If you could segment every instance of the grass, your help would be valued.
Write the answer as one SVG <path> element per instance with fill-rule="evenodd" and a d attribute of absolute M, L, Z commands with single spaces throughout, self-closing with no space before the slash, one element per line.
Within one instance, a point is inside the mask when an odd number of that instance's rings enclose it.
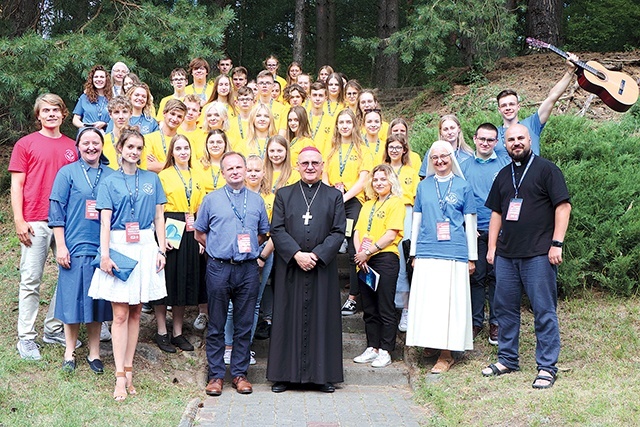
<path fill-rule="evenodd" d="M 496 360 L 496 348 L 486 343 L 486 335 L 481 335 L 476 341 L 474 350 L 468 353 L 464 361 L 439 378 L 425 374 L 416 389 L 416 400 L 433 414 L 428 425 L 433 426 L 471 425 L 478 426 L 605 426 L 640 425 L 640 404 L 637 399 L 640 388 L 640 379 L 637 374 L 640 363 L 640 325 L 637 321 L 640 309 L 640 301 L 636 298 L 625 299 L 588 292 L 582 295 L 561 301 L 558 309 L 561 331 L 562 349 L 558 366 L 560 371 L 555 386 L 549 390 L 535 390 L 530 386 L 536 374 L 533 317 L 527 310 L 523 310 L 520 347 L 521 371 L 500 377 L 483 378 L 480 373 L 482 368 Z"/>

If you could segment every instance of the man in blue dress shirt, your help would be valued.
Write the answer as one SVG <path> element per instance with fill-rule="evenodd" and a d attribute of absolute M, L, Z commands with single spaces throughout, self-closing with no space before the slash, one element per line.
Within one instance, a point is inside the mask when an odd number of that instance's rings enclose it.
<path fill-rule="evenodd" d="M 232 384 L 239 394 L 250 394 L 253 387 L 246 377 L 250 359 L 251 330 L 260 282 L 257 260 L 261 246 L 269 229 L 269 223 L 262 196 L 245 189 L 246 160 L 240 153 L 228 152 L 223 155 L 220 162 L 222 174 L 226 181 L 226 186 L 205 196 L 195 222 L 195 239 L 206 248 L 208 256 L 206 273 L 209 319 L 206 347 L 209 370 L 206 391 L 208 395 L 216 396 L 221 395 L 226 368 L 223 358 L 225 348 L 224 339 L 224 328 L 230 298 L 233 306 L 234 335 L 230 369 L 233 380 Z"/>

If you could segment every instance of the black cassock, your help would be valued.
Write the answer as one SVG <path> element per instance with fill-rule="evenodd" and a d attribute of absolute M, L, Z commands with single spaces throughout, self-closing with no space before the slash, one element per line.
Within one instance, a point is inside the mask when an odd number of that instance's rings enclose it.
<path fill-rule="evenodd" d="M 272 381 L 323 384 L 327 382 L 343 382 L 341 305 L 336 256 L 345 236 L 346 219 L 342 195 L 339 191 L 320 182 L 311 185 L 300 181 L 292 185 L 278 189 L 274 204 L 271 229 L 271 237 L 275 246 L 274 270 L 275 268 L 273 314 L 267 372 L 267 378 Z M 299 251 L 315 253 L 319 259 L 315 268 L 307 272 L 301 269 L 293 257 Z M 303 216 L 317 189 L 318 193 L 310 207 L 311 218 L 306 226 Z"/>

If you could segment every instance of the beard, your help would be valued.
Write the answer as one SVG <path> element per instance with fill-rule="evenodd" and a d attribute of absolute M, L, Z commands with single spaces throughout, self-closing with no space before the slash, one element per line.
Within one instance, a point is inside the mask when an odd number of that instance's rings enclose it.
<path fill-rule="evenodd" d="M 531 153 L 531 149 L 530 147 L 527 149 L 523 149 L 519 154 L 515 154 L 514 151 L 508 151 L 509 155 L 512 159 L 513 161 L 520 162 L 527 158 L 528 158 Z"/>

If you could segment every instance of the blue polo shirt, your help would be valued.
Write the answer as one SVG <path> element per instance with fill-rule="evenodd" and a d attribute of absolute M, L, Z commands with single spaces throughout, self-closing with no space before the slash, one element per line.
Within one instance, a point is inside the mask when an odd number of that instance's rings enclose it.
<path fill-rule="evenodd" d="M 510 163 L 510 157 L 498 156 L 494 152 L 491 158 L 484 160 L 475 156 L 461 165 L 461 169 L 467 181 L 471 186 L 473 190 L 477 212 L 477 227 L 478 231 L 488 231 L 491 214 L 491 210 L 484 205 L 494 180 L 500 170 L 505 166 Z"/>
<path fill-rule="evenodd" d="M 108 99 L 104 96 L 98 96 L 96 103 L 91 103 L 88 97 L 83 93 L 78 100 L 73 112 L 74 115 L 80 116 L 83 123 L 86 124 L 91 124 L 101 120 L 106 123 L 110 123 L 111 119 L 107 109 Z"/>
<path fill-rule="evenodd" d="M 534 114 L 517 123 L 524 125 L 529 131 L 531 142 L 531 148 L 534 154 L 540 156 L 540 136 L 545 124 L 541 123 L 537 110 Z M 498 157 L 504 157 L 511 161 L 507 151 L 505 143 L 505 137 L 506 129 L 503 125 L 498 128 L 498 141 L 494 149 L 494 150 Z"/>
<path fill-rule="evenodd" d="M 194 225 L 196 230 L 207 234 L 206 251 L 209 257 L 228 260 L 242 261 L 256 259 L 261 251 L 258 242 L 258 235 L 265 234 L 269 231 L 269 222 L 263 199 L 260 195 L 249 190 L 245 187 L 239 190 L 233 190 L 229 185 L 225 186 L 206 195 L 198 211 L 197 218 Z M 239 234 L 250 234 L 251 251 L 247 253 L 240 253 L 238 246 L 238 238 Z"/>

